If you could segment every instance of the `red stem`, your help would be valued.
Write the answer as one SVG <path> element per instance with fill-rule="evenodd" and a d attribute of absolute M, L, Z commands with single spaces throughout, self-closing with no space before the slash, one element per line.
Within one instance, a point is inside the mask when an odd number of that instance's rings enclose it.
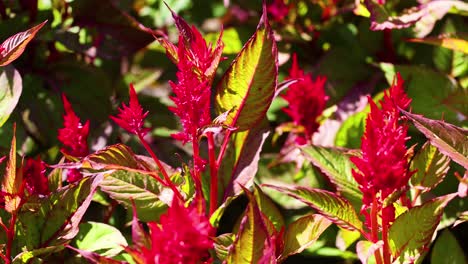
<path fill-rule="evenodd" d="M 210 167 L 210 181 L 211 179 L 210 188 L 210 208 L 209 215 L 212 215 L 216 209 L 218 202 L 218 167 L 217 165 L 214 141 L 214 137 L 212 132 L 208 132 L 207 134 L 208 142 L 209 161 Z"/>
<path fill-rule="evenodd" d="M 226 150 L 228 145 L 231 134 L 231 130 L 227 130 L 227 131 L 224 138 L 223 144 L 218 155 L 217 162 L 216 161 L 216 166 L 219 168 L 220 165 Z"/>
<path fill-rule="evenodd" d="M 389 224 L 387 221 L 383 219 L 382 222 L 382 239 L 384 243 L 383 248 L 383 258 L 384 264 L 391 264 L 391 255 L 389 251 L 388 238 L 388 228 Z"/>
<path fill-rule="evenodd" d="M 192 135 L 192 139 L 193 157 L 193 167 L 194 165 L 193 173 L 193 177 L 197 194 L 201 196 L 199 197 L 203 197 L 202 183 L 201 180 L 200 172 L 198 169 L 198 160 L 200 160 L 198 139 L 196 135 Z"/>
<path fill-rule="evenodd" d="M 373 244 L 378 242 L 378 222 L 377 220 L 378 208 L 377 200 L 374 194 L 371 209 L 371 236 Z M 376 250 L 374 254 L 376 261 L 377 264 L 382 264 L 382 259 L 380 254 L 380 250 Z"/>
<path fill-rule="evenodd" d="M 155 162 L 157 166 L 161 172 L 168 187 L 170 187 L 176 197 L 181 201 L 183 201 L 182 195 L 181 195 L 179 191 L 172 182 L 167 172 L 159 160 L 156 155 L 152 150 L 149 145 L 144 139 L 142 135 L 139 132 L 137 135 L 144 147 L 150 155 Z"/>
<path fill-rule="evenodd" d="M 4 264 L 10 264 L 11 262 L 11 250 L 14 237 L 15 224 L 17 216 L 16 212 L 14 212 L 10 220 L 10 224 L 8 229 L 7 236 L 6 255 L 5 253 L 6 263 Z"/>

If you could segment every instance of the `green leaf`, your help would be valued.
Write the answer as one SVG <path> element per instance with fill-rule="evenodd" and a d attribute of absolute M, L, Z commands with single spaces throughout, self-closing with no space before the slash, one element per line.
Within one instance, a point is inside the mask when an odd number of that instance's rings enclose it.
<path fill-rule="evenodd" d="M 450 231 L 446 229 L 442 233 L 437 239 L 431 253 L 431 264 L 443 264 L 447 263 L 454 264 L 466 264 L 468 261 L 465 255 L 463 250 L 457 240 L 455 236 Z"/>
<path fill-rule="evenodd" d="M 18 58 L 24 51 L 27 45 L 35 36 L 38 31 L 44 26 L 47 20 L 40 24 L 33 27 L 25 31 L 16 34 L 12 36 L 7 39 L 0 45 L 0 49 L 4 49 L 0 53 L 0 66 L 5 66 L 9 64 Z"/>
<path fill-rule="evenodd" d="M 167 203 L 172 196 L 166 197 L 164 196 L 169 194 L 164 191 L 158 181 L 148 175 L 121 170 L 106 175 L 100 184 L 101 190 L 109 195 L 113 199 L 119 202 L 127 208 L 132 208 L 132 200 L 134 201 L 137 209 L 137 215 L 140 220 L 145 222 L 158 220 L 161 214 L 165 212 L 167 208 Z M 164 199 L 167 202 L 163 202 Z"/>
<path fill-rule="evenodd" d="M 352 231 L 345 229 L 339 229 L 336 240 L 336 247 L 341 250 L 344 251 L 348 248 L 361 237 L 360 233 L 356 231 Z"/>
<path fill-rule="evenodd" d="M 16 150 L 16 123 L 13 127 L 13 136 L 9 153 L 8 162 L 6 166 L 6 170 L 2 180 L 1 190 L 5 193 L 10 194 L 4 197 L 4 208 L 7 212 L 11 213 L 16 212 L 19 208 L 21 202 L 21 198 L 22 194 L 20 194 L 21 188 L 23 181 L 22 173 L 17 173 Z"/>
<path fill-rule="evenodd" d="M 16 69 L 10 66 L 0 68 L 0 128 L 7 121 L 10 115 L 15 108 L 18 102 L 22 92 L 22 79 L 19 73 Z"/>
<path fill-rule="evenodd" d="M 352 205 L 345 199 L 331 192 L 320 189 L 308 188 L 299 186 L 293 187 L 283 187 L 266 184 L 263 186 L 269 187 L 286 194 L 303 202 L 316 210 L 321 214 L 339 226 L 346 229 L 360 231 L 358 232 L 364 233 L 363 229 L 363 225 Z"/>
<path fill-rule="evenodd" d="M 235 239 L 235 235 L 231 233 L 226 233 L 219 236 L 214 239 L 215 243 L 214 242 L 214 247 L 216 255 L 219 259 L 224 261 L 226 258 L 228 254 L 229 250 L 229 248 L 233 243 Z"/>
<path fill-rule="evenodd" d="M 116 144 L 114 145 L 108 146 L 103 149 L 96 152 L 84 158 L 82 162 L 82 168 L 99 170 L 104 169 L 134 168 L 135 169 L 140 168 L 139 163 L 136 156 L 131 149 L 127 146 L 123 144 Z"/>
<path fill-rule="evenodd" d="M 231 136 L 229 148 L 226 152 L 221 164 L 219 172 L 219 178 L 220 194 L 224 194 L 225 197 L 238 195 L 242 190 L 241 186 L 248 188 L 253 185 L 253 180 L 258 169 L 258 164 L 262 147 L 269 134 L 269 127 L 267 119 L 263 119 L 263 120 L 247 131 L 237 132 Z"/>
<path fill-rule="evenodd" d="M 427 67 L 410 65 L 395 65 L 387 63 L 381 63 L 380 67 L 385 74 L 388 83 L 391 84 L 396 72 L 400 72 L 402 77 L 405 81 L 405 86 L 408 96 L 412 99 L 411 106 L 413 112 L 422 114 L 428 118 L 435 119 L 443 119 L 448 122 L 455 124 L 459 124 L 461 119 L 460 115 L 467 119 L 466 106 L 462 98 L 460 102 L 452 103 L 448 102 L 455 96 L 459 96 L 466 94 L 466 90 L 460 87 L 452 77 L 439 71 L 435 71 Z"/>
<path fill-rule="evenodd" d="M 77 248 L 83 250 L 99 253 L 100 255 L 108 257 L 112 257 L 116 255 L 122 251 L 124 246 L 128 245 L 125 238 L 118 229 L 112 226 L 103 223 L 93 222 L 87 222 L 79 225 L 79 231 L 77 235 L 74 240 Z"/>
<path fill-rule="evenodd" d="M 411 178 L 411 184 L 419 189 L 424 191 L 428 191 L 432 189 L 440 183 L 445 177 L 449 169 L 450 159 L 445 155 L 439 152 L 437 148 L 433 146 L 426 142 L 413 159 L 410 168 L 411 171 L 416 171 L 414 175 Z"/>
<path fill-rule="evenodd" d="M 281 213 L 271 199 L 266 195 L 263 192 L 259 186 L 255 184 L 254 187 L 254 196 L 258 206 L 260 210 L 270 221 L 274 226 L 277 232 L 281 232 L 280 231 L 285 225 L 283 217 Z"/>
<path fill-rule="evenodd" d="M 447 37 L 429 37 L 425 38 L 419 39 L 414 38 L 412 39 L 408 39 L 409 42 L 422 43 L 438 46 L 442 47 L 456 51 L 460 51 L 466 54 L 468 54 L 468 41 L 462 39 Z"/>
<path fill-rule="evenodd" d="M 427 137 L 431 144 L 438 148 L 440 152 L 446 155 L 466 169 L 468 169 L 468 130 L 460 128 L 451 124 L 442 121 L 429 119 L 422 116 L 414 114 L 401 110 L 401 112 L 413 122 L 417 129 L 423 133 Z"/>
<path fill-rule="evenodd" d="M 99 183 L 102 179 L 102 176 L 88 177 L 76 183 L 68 185 L 47 197 L 30 200 L 22 206 L 21 210 L 18 215 L 18 220 L 16 224 L 17 235 L 15 238 L 15 244 L 18 250 L 24 247 L 28 250 L 38 249 L 50 246 L 63 245 L 72 239 L 78 232 L 78 226 L 92 199 L 92 197 Z"/>
<path fill-rule="evenodd" d="M 266 17 L 266 12 L 264 12 L 256 32 L 245 45 L 222 78 L 217 88 L 215 96 L 215 109 L 217 115 L 228 112 L 227 118 L 225 124 L 232 127 L 236 127 L 240 131 L 244 131 L 252 127 L 264 118 L 269 107 L 273 99 L 277 83 L 278 68 L 277 55 L 277 49 L 273 34 Z"/>
<path fill-rule="evenodd" d="M 26 251 L 16 255 L 12 262 L 14 264 L 27 264 L 36 263 L 31 261 L 36 260 L 41 256 L 46 255 L 53 253 L 58 252 L 64 249 L 64 246 L 53 246 L 49 247 L 46 247 L 29 251 Z"/>
<path fill-rule="evenodd" d="M 236 28 L 232 27 L 231 28 L 225 29 L 222 34 L 222 41 L 224 44 L 223 54 L 237 54 L 241 51 L 242 47 L 242 43 L 238 32 Z M 218 39 L 220 34 L 218 33 L 209 33 L 205 35 L 205 37 L 206 41 L 212 43 L 212 45 L 216 45 Z"/>
<path fill-rule="evenodd" d="M 307 215 L 298 219 L 289 225 L 285 232 L 284 243 L 284 249 L 282 253 L 279 261 L 285 260 L 288 256 L 302 252 L 305 249 L 311 246 L 319 237 L 332 223 L 331 221 L 320 215 Z"/>
<path fill-rule="evenodd" d="M 338 149 L 315 146 L 308 146 L 301 149 L 306 158 L 322 171 L 336 187 L 340 194 L 350 202 L 354 207 L 354 208 L 359 210 L 362 204 L 362 194 L 358 187 L 357 183 L 352 175 L 352 170 L 354 167 L 353 163 L 349 159 L 348 155 L 343 151 Z"/>
<path fill-rule="evenodd" d="M 336 135 L 335 140 L 335 145 L 340 147 L 355 148 L 360 148 L 361 144 L 361 139 L 364 133 L 365 127 L 365 121 L 367 116 L 367 112 L 359 112 L 352 115 L 345 120 L 341 125 Z"/>
<path fill-rule="evenodd" d="M 439 197 L 429 201 L 420 206 L 413 207 L 399 216 L 391 226 L 389 230 L 389 244 L 392 254 L 396 258 L 400 258 L 401 262 L 409 258 L 418 258 L 426 246 L 430 244 L 434 232 L 441 219 L 444 208 L 457 194 L 450 194 L 445 196 Z"/>

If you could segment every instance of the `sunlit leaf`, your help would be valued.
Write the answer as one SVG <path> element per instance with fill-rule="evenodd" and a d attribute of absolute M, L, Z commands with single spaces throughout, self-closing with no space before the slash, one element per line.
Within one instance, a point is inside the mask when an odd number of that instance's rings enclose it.
<path fill-rule="evenodd" d="M 412 121 L 418 130 L 419 130 L 427 137 L 431 144 L 438 148 L 440 152 L 446 155 L 466 169 L 468 169 L 468 130 L 457 127 L 444 121 L 428 119 L 420 115 L 412 114 L 403 110 L 400 111 Z"/>
<path fill-rule="evenodd" d="M 352 231 L 345 229 L 340 229 L 338 232 L 336 240 L 336 247 L 339 249 L 344 251 L 349 247 L 361 237 L 360 233 L 356 231 Z"/>
<path fill-rule="evenodd" d="M 415 173 L 411 178 L 411 184 L 426 191 L 427 191 L 433 188 L 443 180 L 448 171 L 450 162 L 450 158 L 447 156 L 439 152 L 437 148 L 433 146 L 426 142 L 423 146 L 415 156 L 412 161 L 410 169 L 411 171 L 415 171 Z"/>
<path fill-rule="evenodd" d="M 307 215 L 300 218 L 290 224 L 287 228 L 285 232 L 284 243 L 284 249 L 281 255 L 280 261 L 286 259 L 288 256 L 302 252 L 305 249 L 311 246 L 320 236 L 332 223 L 331 221 L 320 215 Z"/>
<path fill-rule="evenodd" d="M 225 260 L 228 254 L 230 246 L 234 243 L 235 235 L 231 233 L 225 233 L 215 238 L 214 248 L 216 253 L 216 256 L 221 260 Z"/>
<path fill-rule="evenodd" d="M 11 66 L 8 66 L 0 68 L 0 127 L 5 123 L 15 108 L 19 100 L 20 96 L 22 92 L 22 79 L 18 71 Z"/>
<path fill-rule="evenodd" d="M 322 171 L 336 187 L 340 194 L 353 204 L 356 209 L 359 209 L 362 203 L 362 193 L 359 189 L 357 183 L 352 175 L 352 168 L 354 168 L 353 164 L 349 159 L 349 155 L 338 149 L 328 148 L 316 146 L 308 146 L 301 149 L 306 158 Z"/>
<path fill-rule="evenodd" d="M 434 232 L 440 221 L 444 208 L 456 195 L 454 194 L 439 197 L 429 201 L 420 206 L 413 207 L 399 216 L 391 226 L 389 230 L 389 245 L 393 256 L 402 260 L 419 257 L 424 247 L 430 243 Z"/>
<path fill-rule="evenodd" d="M 334 193 L 324 190 L 298 186 L 294 187 L 284 187 L 265 184 L 264 186 L 275 189 L 301 201 L 318 211 L 322 215 L 326 217 L 333 222 L 343 228 L 363 232 L 363 225 L 352 205 L 347 201 Z"/>
<path fill-rule="evenodd" d="M 9 64 L 18 58 L 24 51 L 27 45 L 35 36 L 38 31 L 44 26 L 47 20 L 40 24 L 33 27 L 25 31 L 16 34 L 10 37 L 3 42 L 0 46 L 0 66 L 5 66 Z"/>
<path fill-rule="evenodd" d="M 74 240 L 74 243 L 78 249 L 94 252 L 98 253 L 103 256 L 111 257 L 116 255 L 123 250 L 123 247 L 128 245 L 126 240 L 119 230 L 112 226 L 103 223 L 95 222 L 86 222 L 79 225 L 79 231 L 77 235 Z"/>
<path fill-rule="evenodd" d="M 8 160 L 5 173 L 2 180 L 1 191 L 9 195 L 5 195 L 4 200 L 4 208 L 7 212 L 12 213 L 18 210 L 21 200 L 22 193 L 21 195 L 22 188 L 21 188 L 23 181 L 22 172 L 17 173 L 16 146 L 16 125 L 14 125 L 13 130 L 13 136 L 10 149 Z"/>
<path fill-rule="evenodd" d="M 33 260 L 36 259 L 36 260 L 41 256 L 45 255 L 45 256 L 52 253 L 58 252 L 64 249 L 64 246 L 52 246 L 48 247 L 45 247 L 29 251 L 22 252 L 14 257 L 12 264 L 21 264 L 34 263 Z"/>
<path fill-rule="evenodd" d="M 216 114 L 219 115 L 229 111 L 225 124 L 229 126 L 238 128 L 238 131 L 243 131 L 252 127 L 258 122 L 263 119 L 273 99 L 277 83 L 278 68 L 277 55 L 277 49 L 272 30 L 268 24 L 265 11 L 256 32 L 245 45 L 222 78 L 217 88 L 215 98 L 215 104 Z"/>
<path fill-rule="evenodd" d="M 465 39 L 451 38 L 446 38 L 440 37 L 442 38 L 434 37 L 426 37 L 428 38 L 418 39 L 408 39 L 409 42 L 422 43 L 438 46 L 457 51 L 460 51 L 466 54 L 468 54 L 468 41 L 464 40 Z"/>
<path fill-rule="evenodd" d="M 254 187 L 254 196 L 256 200 L 258 206 L 262 213 L 269 219 L 276 229 L 279 232 L 284 226 L 285 225 L 283 217 L 281 213 L 273 202 L 268 196 L 264 194 L 262 190 L 259 186 L 255 184 Z"/>

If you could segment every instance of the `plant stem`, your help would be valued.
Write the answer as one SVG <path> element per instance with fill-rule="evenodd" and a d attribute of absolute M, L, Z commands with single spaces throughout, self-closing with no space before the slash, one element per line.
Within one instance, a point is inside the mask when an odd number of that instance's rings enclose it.
<path fill-rule="evenodd" d="M 6 263 L 4 264 L 10 264 L 11 262 L 11 250 L 15 232 L 15 224 L 17 217 L 17 213 L 15 212 L 13 212 L 11 217 L 7 234 L 7 240 L 5 257 L 6 259 Z"/>
<path fill-rule="evenodd" d="M 374 194 L 371 210 L 371 236 L 373 244 L 378 242 L 378 222 L 377 220 L 378 208 L 377 200 Z M 382 259 L 380 254 L 380 250 L 377 249 L 374 254 L 376 261 L 377 264 L 382 264 Z"/>
<path fill-rule="evenodd" d="M 174 194 L 179 200 L 183 201 L 182 195 L 181 195 L 179 191 L 172 182 L 169 177 L 167 172 L 159 160 L 156 155 L 152 150 L 149 145 L 144 139 L 142 135 L 143 134 L 138 133 L 137 135 L 144 147 L 150 155 L 155 162 L 157 166 L 161 172 L 168 187 L 170 187 Z"/>
<path fill-rule="evenodd" d="M 227 148 L 231 134 L 231 130 L 227 130 L 226 134 L 224 138 L 223 144 L 218 155 L 217 162 L 216 161 L 216 166 L 219 168 L 221 162 L 223 158 L 225 152 Z"/>
<path fill-rule="evenodd" d="M 217 165 L 214 141 L 214 137 L 212 132 L 208 132 L 207 134 L 208 142 L 209 162 L 210 166 L 210 182 L 210 208 L 209 215 L 211 216 L 214 212 L 216 209 L 218 202 L 218 165 Z"/>
<path fill-rule="evenodd" d="M 200 172 L 198 169 L 198 163 L 200 159 L 199 152 L 199 148 L 198 139 L 196 135 L 192 135 L 192 139 L 193 157 L 193 168 L 194 166 L 193 172 L 193 176 L 195 184 L 196 190 L 197 195 L 201 195 L 202 198 L 203 196 L 202 183 L 201 179 Z"/>
<path fill-rule="evenodd" d="M 382 222 L 382 239 L 384 244 L 383 247 L 383 258 L 384 264 L 391 264 L 391 256 L 389 251 L 388 238 L 388 228 L 389 224 L 387 221 L 383 219 Z"/>

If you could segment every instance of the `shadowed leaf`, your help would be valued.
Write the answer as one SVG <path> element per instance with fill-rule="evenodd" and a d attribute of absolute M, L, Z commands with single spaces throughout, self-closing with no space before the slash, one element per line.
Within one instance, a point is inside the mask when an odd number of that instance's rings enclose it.
<path fill-rule="evenodd" d="M 0 127 L 7 121 L 10 115 L 15 108 L 18 102 L 22 92 L 22 79 L 19 73 L 16 69 L 10 66 L 0 68 Z"/>
<path fill-rule="evenodd" d="M 456 238 L 447 228 L 442 233 L 437 239 L 434 245 L 431 255 L 431 262 L 429 263 L 436 264 L 450 263 L 453 264 L 463 264 L 468 263 L 468 260 L 465 255 L 464 252 Z M 447 254 L 448 251 L 451 254 Z"/>

